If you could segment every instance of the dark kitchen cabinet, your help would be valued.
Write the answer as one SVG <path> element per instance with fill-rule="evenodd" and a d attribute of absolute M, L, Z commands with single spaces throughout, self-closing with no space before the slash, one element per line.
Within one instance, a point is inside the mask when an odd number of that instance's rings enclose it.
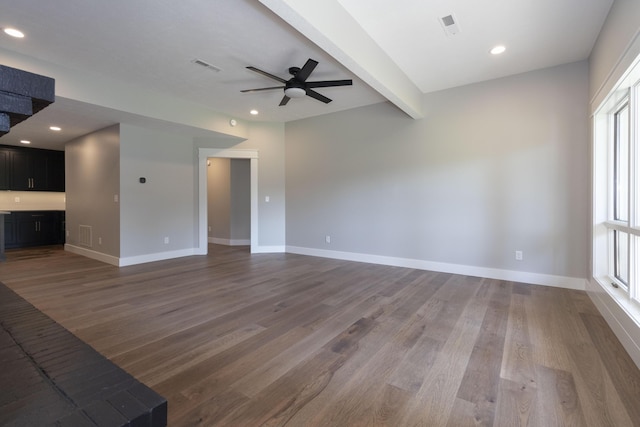
<path fill-rule="evenodd" d="M 19 191 L 33 190 L 34 191 L 46 191 L 47 185 L 47 174 L 48 160 L 47 155 L 39 150 L 14 150 L 12 154 L 12 190 Z"/>
<path fill-rule="evenodd" d="M 0 149 L 0 190 L 7 190 L 10 186 L 11 154 L 9 151 Z"/>
<path fill-rule="evenodd" d="M 14 211 L 9 215 L 5 215 L 5 248 L 12 248 L 33 246 L 63 244 L 64 242 L 64 229 L 65 213 L 62 211 Z"/>
<path fill-rule="evenodd" d="M 5 248 L 10 248 L 17 247 L 16 233 L 15 226 L 15 222 L 12 214 L 6 215 L 1 215 L 4 217 L 5 233 Z"/>
<path fill-rule="evenodd" d="M 49 161 L 47 171 L 47 175 L 48 191 L 59 192 L 65 192 L 65 155 L 64 151 L 51 151 L 48 153 Z"/>
<path fill-rule="evenodd" d="M 4 166 L 4 173 L 0 172 L 0 190 L 29 191 L 46 191 L 65 192 L 64 175 L 64 152 L 51 150 L 33 149 L 8 146 L 0 146 L 0 166 Z"/>

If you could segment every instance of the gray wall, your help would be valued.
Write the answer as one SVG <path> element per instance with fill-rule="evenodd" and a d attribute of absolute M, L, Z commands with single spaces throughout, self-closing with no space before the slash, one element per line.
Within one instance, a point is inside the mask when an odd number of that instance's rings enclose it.
<path fill-rule="evenodd" d="M 430 94 L 424 98 L 426 119 L 414 121 L 387 103 L 286 123 L 286 233 L 288 246 L 350 252 L 581 278 L 586 277 L 587 264 L 588 154 L 587 120 L 588 70 L 586 61 Z M 514 261 L 514 250 L 524 251 L 524 261 Z M 325 235 L 331 235 L 331 244 L 325 243 Z"/>
<path fill-rule="evenodd" d="M 640 44 L 637 39 L 640 29 L 640 0 L 616 0 L 613 5 L 592 50 L 590 58 L 590 98 L 595 109 L 604 99 L 624 72 L 628 69 L 632 62 L 640 53 Z"/>
<path fill-rule="evenodd" d="M 250 177 L 250 161 L 245 159 L 230 159 L 230 184 L 231 190 L 230 198 L 231 202 L 230 209 L 230 219 L 231 239 L 238 240 L 250 240 L 251 234 Z"/>
<path fill-rule="evenodd" d="M 207 176 L 208 180 L 208 223 L 211 230 L 208 234 L 209 237 L 228 240 L 249 240 L 251 236 L 250 217 L 250 160 L 242 159 L 210 158 Z"/>
<path fill-rule="evenodd" d="M 66 226 L 68 233 L 65 243 L 80 247 L 78 240 L 78 225 L 91 225 L 93 232 L 93 245 L 90 249 L 97 252 L 115 257 L 120 256 L 120 204 L 114 201 L 114 196 L 120 194 L 120 145 L 119 126 L 115 125 L 79 138 L 66 144 L 65 150 L 66 210 Z M 98 237 L 102 237 L 102 244 L 98 243 Z"/>
<path fill-rule="evenodd" d="M 124 124 L 120 124 L 120 171 L 121 215 L 120 219 L 121 257 L 128 257 L 195 248 L 194 235 L 196 202 L 195 179 L 195 162 L 193 158 L 193 144 L 191 139 L 183 136 Z M 139 183 L 139 177 L 146 177 L 146 184 Z M 164 243 L 164 237 L 169 237 L 169 244 Z"/>
<path fill-rule="evenodd" d="M 208 187 L 208 224 L 211 229 L 208 233 L 209 237 L 221 239 L 231 239 L 231 163 L 229 159 L 219 158 L 209 158 L 210 164 L 207 171 Z"/>

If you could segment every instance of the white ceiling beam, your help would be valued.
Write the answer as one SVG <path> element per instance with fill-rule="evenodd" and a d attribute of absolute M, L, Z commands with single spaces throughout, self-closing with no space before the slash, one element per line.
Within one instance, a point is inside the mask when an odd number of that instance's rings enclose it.
<path fill-rule="evenodd" d="M 374 41 L 337 0 L 258 0 L 294 28 L 313 42 L 408 115 L 415 119 L 422 118 L 422 94 L 418 88 Z"/>

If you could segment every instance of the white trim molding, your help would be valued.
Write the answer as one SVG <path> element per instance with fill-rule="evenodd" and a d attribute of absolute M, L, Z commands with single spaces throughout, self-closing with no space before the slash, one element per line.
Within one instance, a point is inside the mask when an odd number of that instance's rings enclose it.
<path fill-rule="evenodd" d="M 587 290 L 590 297 L 605 320 L 621 343 L 636 365 L 640 368 L 640 324 L 634 319 L 638 317 L 638 312 L 639 308 L 631 303 L 626 305 L 621 303 L 621 299 L 616 297 L 613 293 L 613 289 L 603 285 L 597 280 L 593 279 L 587 283 Z M 629 312 L 634 310 L 634 314 Z"/>
<path fill-rule="evenodd" d="M 224 245 L 229 246 L 249 246 L 251 243 L 250 239 L 229 239 L 223 238 L 209 237 L 208 239 L 208 243 Z"/>
<path fill-rule="evenodd" d="M 401 258 L 367 254 L 326 250 L 291 246 L 287 246 L 285 250 L 289 253 L 368 263 L 393 266 L 440 272 L 502 280 L 578 290 L 586 290 L 586 279 L 551 275 L 521 271 L 505 270 L 482 267 L 436 262 L 424 260 Z"/>
<path fill-rule="evenodd" d="M 256 254 L 263 253 L 285 253 L 286 251 L 286 247 L 284 246 L 259 246 L 255 248 L 252 247 L 252 253 Z"/>
<path fill-rule="evenodd" d="M 109 264 L 120 267 L 134 265 L 151 262 L 196 255 L 197 249 L 195 248 L 171 251 L 121 258 L 105 254 L 88 249 L 68 244 L 64 244 L 64 250 Z"/>
<path fill-rule="evenodd" d="M 187 249 L 155 253 L 129 257 L 119 258 L 119 267 L 134 265 L 151 262 L 184 257 L 188 256 L 197 255 L 195 248 Z"/>
<path fill-rule="evenodd" d="M 116 266 L 119 266 L 119 258 L 115 256 L 109 255 L 85 248 L 69 244 L 64 244 L 64 250 L 72 253 L 103 262 L 109 264 Z"/>

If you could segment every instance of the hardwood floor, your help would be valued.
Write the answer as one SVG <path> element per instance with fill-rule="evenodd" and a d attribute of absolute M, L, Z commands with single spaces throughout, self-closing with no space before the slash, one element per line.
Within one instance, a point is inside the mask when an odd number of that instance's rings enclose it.
<path fill-rule="evenodd" d="M 53 248 L 8 251 L 6 263 L 0 263 L 0 280 L 111 360 L 168 399 L 170 426 L 354 426 L 358 425 L 421 426 L 640 426 L 640 373 L 584 292 L 415 270 L 285 254 L 250 254 L 243 248 L 212 246 L 209 255 L 117 268 Z"/>

